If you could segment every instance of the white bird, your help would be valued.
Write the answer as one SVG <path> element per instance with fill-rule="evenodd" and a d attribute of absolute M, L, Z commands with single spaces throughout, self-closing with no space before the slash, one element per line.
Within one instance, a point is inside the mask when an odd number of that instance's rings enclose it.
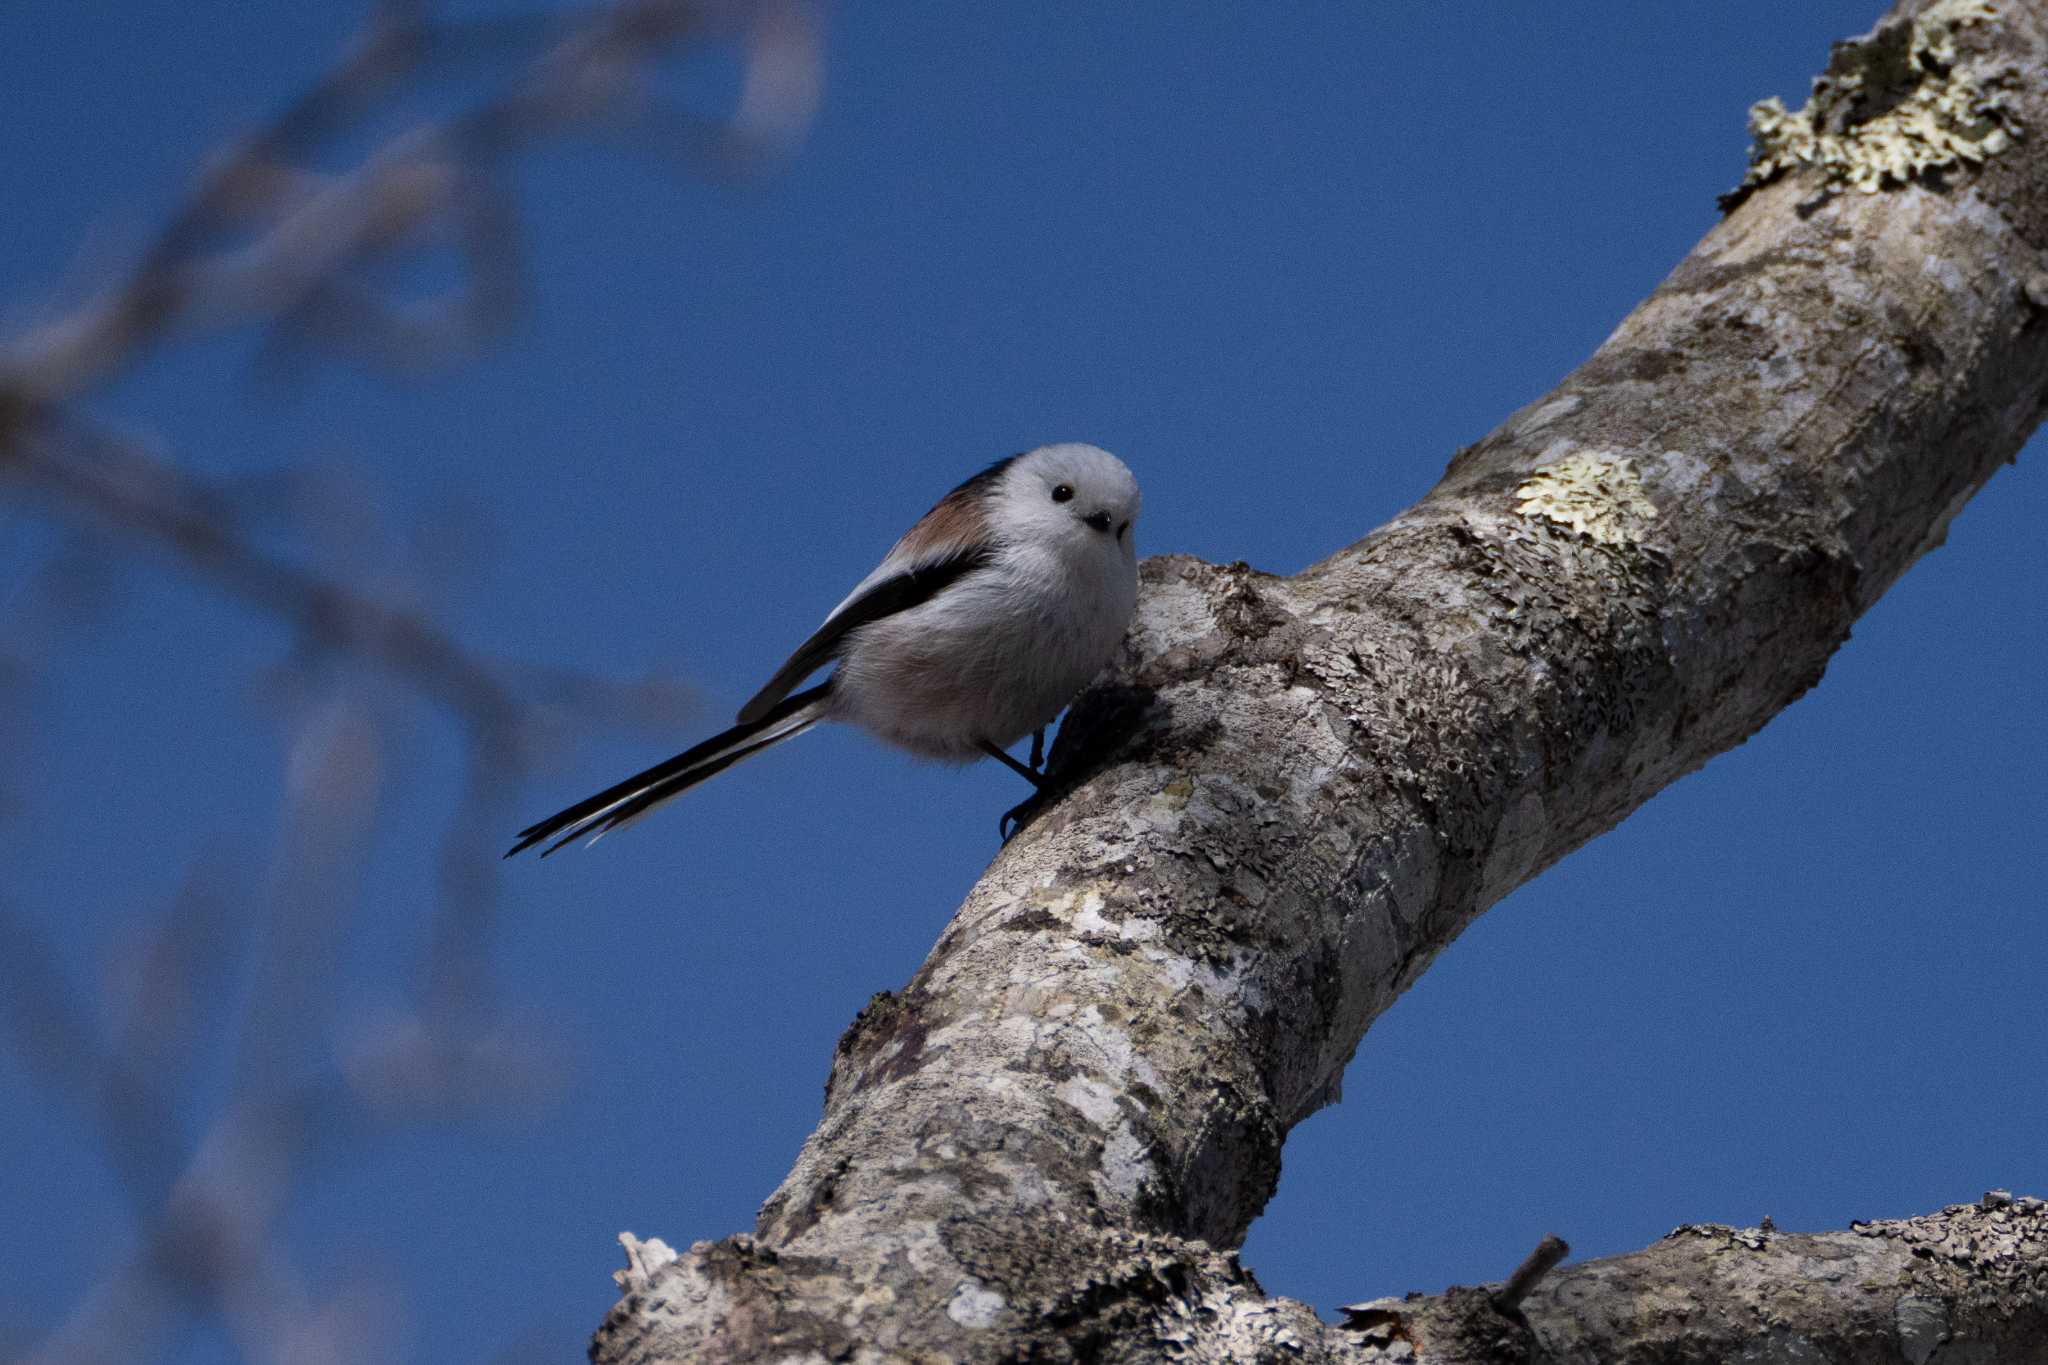
<path fill-rule="evenodd" d="M 1137 579 L 1133 529 L 1141 504 L 1136 480 L 1120 459 L 1090 444 L 1051 444 L 998 462 L 953 489 L 916 523 L 739 712 L 734 727 L 521 831 L 506 857 L 553 838 L 546 854 L 587 833 L 595 840 L 733 765 L 828 720 L 849 722 L 918 756 L 957 763 L 993 755 L 1037 785 L 1041 776 L 1004 750 L 1043 729 L 1111 659 L 1136 609 Z M 822 684 L 795 693 L 803 680 L 834 660 L 838 667 Z"/>

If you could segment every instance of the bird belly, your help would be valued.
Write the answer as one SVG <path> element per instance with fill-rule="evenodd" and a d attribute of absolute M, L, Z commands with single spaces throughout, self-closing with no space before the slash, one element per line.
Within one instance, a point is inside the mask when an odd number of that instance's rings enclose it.
<path fill-rule="evenodd" d="M 1119 608 L 1113 596 L 1080 612 L 1036 612 L 1020 606 L 1044 595 L 1017 591 L 992 574 L 990 580 L 861 628 L 849 642 L 834 682 L 835 714 L 922 758 L 965 763 L 982 756 L 981 740 L 1006 748 L 1048 724 L 1111 658 L 1128 622 L 1129 608 Z"/>

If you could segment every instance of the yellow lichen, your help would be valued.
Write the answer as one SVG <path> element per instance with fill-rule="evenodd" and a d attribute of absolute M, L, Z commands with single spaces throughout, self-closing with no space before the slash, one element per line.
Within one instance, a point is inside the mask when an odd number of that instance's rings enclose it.
<path fill-rule="evenodd" d="M 1979 165 L 2008 146 L 2019 128 L 2003 91 L 1988 88 L 1957 63 L 1956 34 L 1963 28 L 1996 18 L 1996 7 L 1985 0 L 1941 0 L 1909 24 L 1886 25 L 1864 40 L 1840 45 L 1827 73 L 1816 79 L 1808 105 L 1791 112 L 1775 96 L 1751 107 L 1749 123 L 1754 145 L 1748 171 L 1740 187 L 1723 200 L 1730 209 L 1753 190 L 1798 167 L 1821 169 L 1829 185 L 1870 193 L 1959 165 Z"/>
<path fill-rule="evenodd" d="M 1517 487 L 1518 510 L 1524 517 L 1540 517 L 1604 545 L 1625 545 L 1635 540 L 1642 525 L 1655 517 L 1655 508 L 1645 496 L 1632 462 L 1625 457 L 1604 458 L 1595 452 L 1578 452 L 1538 471 Z"/>

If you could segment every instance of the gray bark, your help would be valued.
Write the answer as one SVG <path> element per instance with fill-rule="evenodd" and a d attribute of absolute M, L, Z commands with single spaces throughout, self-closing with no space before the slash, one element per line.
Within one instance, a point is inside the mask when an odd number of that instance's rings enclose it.
<path fill-rule="evenodd" d="M 1922 1218 L 1858 1224 L 1847 1232 L 1788 1236 L 1771 1229 L 1689 1224 L 1642 1252 L 1571 1267 L 1543 1281 L 1522 1303 L 1520 1316 L 1504 1311 L 1489 1288 L 1454 1290 L 1440 1296 L 1378 1301 L 1349 1308 L 1343 1334 L 1364 1349 L 1331 1358 L 1369 1361 L 1485 1362 L 1526 1359 L 1554 1362 L 1655 1361 L 1662 1365 L 1722 1365 L 1731 1361 L 1878 1365 L 2041 1360 L 2048 1351 L 2048 1204 L 1995 1192 L 1978 1205 L 1955 1206 Z"/>
<path fill-rule="evenodd" d="M 857 1359 L 1364 1360 L 1611 1360 L 1654 1338 L 1670 1360 L 1724 1359 L 1742 1342 L 1786 1360 L 1923 1360 L 1926 1341 L 1974 1342 L 1972 1360 L 2033 1359 L 2047 1295 L 2041 1210 L 1996 1209 L 2003 1252 L 1926 1258 L 1900 1237 L 1698 1235 L 1550 1276 L 1515 1315 L 1484 1293 L 1380 1308 L 1346 1328 L 1263 1293 L 1230 1253 L 1273 1191 L 1288 1129 L 1331 1100 L 1363 1031 L 1488 905 L 1746 736 L 1813 685 L 1854 622 L 1921 553 L 2042 419 L 2048 346 L 2048 136 L 2048 15 L 2035 6 L 1913 2 L 1837 59 L 1808 116 L 1759 115 L 1759 170 L 1736 208 L 1576 373 L 1455 460 L 1432 493 L 1381 530 L 1291 579 L 1173 556 L 1146 562 L 1141 613 L 1115 677 L 1081 699 L 1053 756 L 1073 788 L 1002 850 L 906 989 L 877 996 L 839 1043 L 821 1124 L 748 1236 L 671 1253 L 640 1242 L 592 1355 L 601 1362 Z M 1993 1212 L 1931 1215 L 1942 1230 Z"/>

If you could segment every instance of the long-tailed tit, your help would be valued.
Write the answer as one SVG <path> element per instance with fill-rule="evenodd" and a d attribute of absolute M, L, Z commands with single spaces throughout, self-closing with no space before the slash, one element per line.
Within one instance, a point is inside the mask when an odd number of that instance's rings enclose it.
<path fill-rule="evenodd" d="M 1040 776 L 1004 750 L 1043 729 L 1113 656 L 1134 612 L 1137 588 L 1133 527 L 1140 508 L 1140 492 L 1127 466 L 1108 452 L 1087 444 L 1055 444 L 1002 460 L 953 489 L 914 525 L 739 713 L 734 727 L 522 831 L 507 857 L 552 838 L 545 854 L 586 833 L 600 837 L 738 762 L 829 720 L 849 722 L 919 756 L 955 763 L 994 756 L 1036 784 Z M 798 693 L 796 686 L 834 660 L 838 667 L 823 683 Z"/>

